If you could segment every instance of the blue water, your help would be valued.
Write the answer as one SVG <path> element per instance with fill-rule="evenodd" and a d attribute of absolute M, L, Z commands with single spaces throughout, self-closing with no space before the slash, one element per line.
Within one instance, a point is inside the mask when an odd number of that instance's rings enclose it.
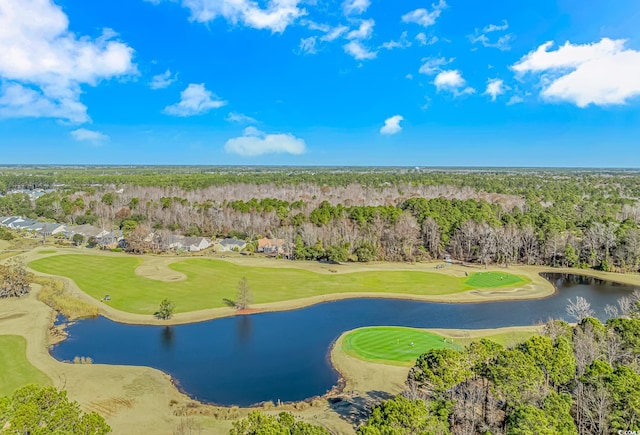
<path fill-rule="evenodd" d="M 51 352 L 56 359 L 70 361 L 76 356 L 88 356 L 98 363 L 151 366 L 170 374 L 187 394 L 196 399 L 217 404 L 246 406 L 268 400 L 296 401 L 323 394 L 337 384 L 338 376 L 328 358 L 331 345 L 344 331 L 365 326 L 391 325 L 426 328 L 448 328 L 477 329 L 532 325 L 553 318 L 564 319 L 567 299 L 582 296 L 590 301 L 597 317 L 605 319 L 604 307 L 636 288 L 574 275 L 544 274 L 559 290 L 551 297 L 535 300 L 457 304 L 435 303 L 405 300 L 360 298 L 324 303 L 297 310 L 239 316 L 183 325 L 165 327 L 122 324 L 101 317 L 79 321 L 68 327 L 69 338 L 53 348 Z"/>

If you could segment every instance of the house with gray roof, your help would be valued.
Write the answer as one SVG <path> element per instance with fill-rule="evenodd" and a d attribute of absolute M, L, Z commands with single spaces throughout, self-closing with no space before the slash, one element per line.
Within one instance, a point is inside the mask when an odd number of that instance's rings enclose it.
<path fill-rule="evenodd" d="M 212 243 L 210 239 L 203 237 L 184 237 L 183 244 L 183 249 L 187 251 L 194 252 L 200 251 L 206 249 L 212 245 Z"/>
<path fill-rule="evenodd" d="M 214 248 L 216 252 L 223 252 L 240 251 L 244 249 L 247 244 L 245 241 L 233 238 L 226 238 L 217 242 Z"/>

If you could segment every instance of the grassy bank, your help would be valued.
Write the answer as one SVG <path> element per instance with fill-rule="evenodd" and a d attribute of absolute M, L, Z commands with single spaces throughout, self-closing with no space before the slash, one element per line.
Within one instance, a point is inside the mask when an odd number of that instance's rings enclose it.
<path fill-rule="evenodd" d="M 97 299 L 101 299 L 106 295 L 110 296 L 109 306 L 130 313 L 150 314 L 156 311 L 161 300 L 167 297 L 176 303 L 176 312 L 185 312 L 225 306 L 224 299 L 235 299 L 237 283 L 242 277 L 246 277 L 251 288 L 254 303 L 269 303 L 339 293 L 389 293 L 419 295 L 441 295 L 458 293 L 479 288 L 466 282 L 474 276 L 460 277 L 437 273 L 418 271 L 389 271 L 322 274 L 294 267 L 288 268 L 250 267 L 213 259 L 190 259 L 169 264 L 170 271 L 184 275 L 186 279 L 165 280 L 167 274 L 159 272 L 156 280 L 152 275 L 140 276 L 135 270 L 144 263 L 142 258 L 97 256 L 93 255 L 58 255 L 33 261 L 28 265 L 34 270 L 49 274 L 69 277 L 86 293 Z M 510 275 L 519 283 L 524 284 L 530 282 L 529 278 Z"/>
<path fill-rule="evenodd" d="M 12 394 L 15 390 L 25 385 L 32 383 L 44 385 L 50 385 L 51 381 L 48 376 L 33 366 L 26 358 L 26 339 L 20 336 L 10 335 L 0 335 L 0 396 L 4 396 Z"/>

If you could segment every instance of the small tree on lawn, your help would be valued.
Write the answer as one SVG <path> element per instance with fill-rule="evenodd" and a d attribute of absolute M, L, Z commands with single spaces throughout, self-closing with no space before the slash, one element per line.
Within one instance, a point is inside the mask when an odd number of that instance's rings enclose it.
<path fill-rule="evenodd" d="M 154 315 L 159 319 L 166 320 L 171 318 L 175 309 L 175 305 L 169 299 L 165 299 L 161 301 L 159 309 Z"/>
<path fill-rule="evenodd" d="M 238 283 L 236 299 L 236 308 L 241 310 L 247 308 L 252 301 L 251 289 L 245 276 Z"/>

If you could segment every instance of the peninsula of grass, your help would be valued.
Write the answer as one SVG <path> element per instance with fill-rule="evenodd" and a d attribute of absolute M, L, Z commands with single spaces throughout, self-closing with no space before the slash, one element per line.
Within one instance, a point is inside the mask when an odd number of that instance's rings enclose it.
<path fill-rule="evenodd" d="M 499 288 L 506 288 L 525 283 L 525 278 L 511 274 L 502 272 L 479 272 L 471 275 L 466 279 L 465 283 L 471 287 L 484 289 Z"/>
<path fill-rule="evenodd" d="M 26 340 L 24 337 L 12 335 L 0 335 L 0 397 L 10 395 L 17 389 L 31 383 L 43 385 L 50 385 L 51 381 L 49 377 L 32 365 L 26 358 Z"/>
<path fill-rule="evenodd" d="M 482 339 L 488 339 L 506 347 L 510 347 L 522 342 L 535 335 L 537 331 L 510 330 L 493 334 L 470 337 L 461 337 L 451 338 L 421 329 L 402 327 L 382 326 L 384 327 L 368 327 L 356 329 L 347 333 L 343 336 L 341 349 L 345 354 L 365 361 L 393 365 L 410 366 L 414 364 L 418 357 L 432 349 L 450 348 L 459 350 L 475 341 Z"/>
<path fill-rule="evenodd" d="M 460 348 L 449 340 L 437 334 L 418 329 L 399 327 L 367 327 L 354 330 L 345 335 L 342 342 L 342 350 L 349 355 L 366 361 L 398 365 L 412 365 L 419 356 L 431 349 L 452 348 Z"/>
<path fill-rule="evenodd" d="M 170 282 L 147 278 L 136 274 L 136 268 L 143 264 L 143 258 L 125 257 L 112 257 L 70 254 L 47 257 L 30 262 L 29 266 L 36 271 L 70 278 L 86 293 L 99 300 L 106 295 L 110 295 L 109 305 L 125 312 L 144 314 L 151 314 L 157 311 L 160 301 L 167 298 L 175 303 L 176 312 L 185 312 L 225 306 L 224 299 L 235 299 L 238 281 L 246 276 L 255 304 L 341 293 L 389 293 L 419 295 L 443 295 L 463 292 L 478 288 L 465 282 L 466 277 L 459 278 L 445 274 L 419 271 L 392 271 L 358 272 L 330 275 L 318 273 L 296 268 L 277 268 L 240 266 L 225 261 L 199 258 L 180 261 L 170 264 L 169 268 L 186 276 L 185 280 Z"/>

